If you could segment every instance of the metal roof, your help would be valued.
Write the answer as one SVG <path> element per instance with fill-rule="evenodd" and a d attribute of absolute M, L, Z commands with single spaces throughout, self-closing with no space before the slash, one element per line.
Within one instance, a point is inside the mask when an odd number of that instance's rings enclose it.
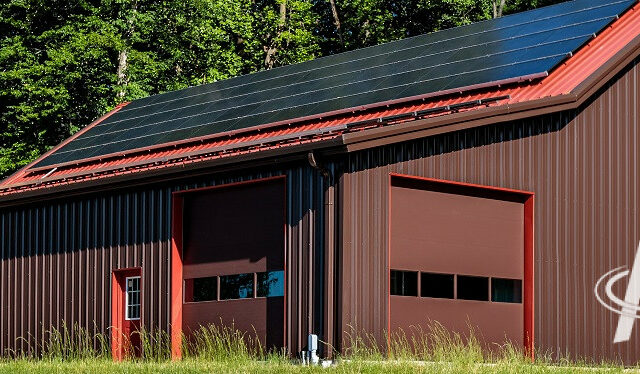
<path fill-rule="evenodd" d="M 541 79 L 530 79 L 515 83 L 477 89 L 464 92 L 449 93 L 398 103 L 372 107 L 361 110 L 262 128 L 249 129 L 239 132 L 231 132 L 224 135 L 154 146 L 132 152 L 123 152 L 115 155 L 75 161 L 71 163 L 42 167 L 36 163 L 22 170 L 0 184 L 0 196 L 55 185 L 62 185 L 136 172 L 154 170 L 229 157 L 233 155 L 250 154 L 267 150 L 282 149 L 295 145 L 316 143 L 339 138 L 345 134 L 363 131 L 370 128 L 394 125 L 401 126 L 404 122 L 421 119 L 446 116 L 454 113 L 478 110 L 489 107 L 501 107 L 548 97 L 568 94 L 635 38 L 639 32 L 638 3 L 625 15 L 608 26 L 570 57 L 557 66 L 548 76 Z M 114 117 L 133 103 L 117 108 L 109 115 L 84 129 L 82 133 L 53 149 L 49 154 L 56 152 L 94 128 Z M 45 159 L 50 155 L 45 155 L 40 160 Z"/>

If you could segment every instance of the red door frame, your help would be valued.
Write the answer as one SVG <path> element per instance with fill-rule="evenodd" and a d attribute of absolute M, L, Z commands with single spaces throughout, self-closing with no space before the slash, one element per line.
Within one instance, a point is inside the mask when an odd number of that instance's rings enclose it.
<path fill-rule="evenodd" d="M 116 269 L 112 271 L 111 314 L 111 350 L 113 361 L 121 361 L 132 351 L 129 345 L 131 341 L 131 333 L 140 328 L 142 322 L 143 310 L 144 306 L 141 302 L 140 320 L 134 322 L 125 320 L 125 301 L 126 297 L 125 293 L 126 289 L 125 282 L 126 278 L 140 276 L 140 299 L 143 300 L 142 271 L 141 267 L 134 267 L 130 268 Z"/>
<path fill-rule="evenodd" d="M 391 194 L 392 180 L 395 178 L 401 178 L 410 179 L 443 185 L 455 186 L 472 189 L 506 193 L 520 195 L 522 196 L 524 208 L 524 264 L 523 299 L 523 321 L 524 329 L 523 333 L 524 339 L 523 344 L 526 356 L 533 360 L 534 356 L 534 263 L 534 193 L 527 191 L 511 189 L 467 183 L 395 173 L 389 173 L 388 190 L 388 233 L 387 274 L 388 278 L 387 287 L 387 326 L 389 333 L 387 334 L 390 338 L 391 315 L 390 310 L 390 272 L 391 250 Z"/>
<path fill-rule="evenodd" d="M 182 310 L 184 297 L 183 292 L 183 211 L 184 195 L 199 192 L 206 191 L 277 180 L 284 180 L 284 191 L 285 197 L 284 216 L 285 220 L 284 224 L 283 233 L 286 239 L 287 220 L 286 192 L 286 174 L 276 176 L 206 187 L 192 189 L 180 191 L 174 191 L 172 194 L 172 220 L 171 243 L 171 355 L 173 360 L 179 360 L 182 356 L 182 339 L 183 335 L 182 324 L 183 320 L 182 315 Z M 283 248 L 284 254 L 284 332 L 284 342 L 283 343 L 286 347 L 287 319 L 287 301 L 288 297 L 287 288 L 287 257 L 286 248 Z"/>

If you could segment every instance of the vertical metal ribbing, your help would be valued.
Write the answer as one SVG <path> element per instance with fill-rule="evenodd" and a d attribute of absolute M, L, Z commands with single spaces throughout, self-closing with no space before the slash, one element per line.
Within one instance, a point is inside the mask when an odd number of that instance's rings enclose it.
<path fill-rule="evenodd" d="M 345 314 L 351 319 L 342 324 L 359 323 L 375 330 L 382 324 L 380 313 L 386 306 L 381 294 L 385 284 L 374 264 L 385 263 L 382 254 L 386 247 L 383 215 L 387 214 L 380 201 L 385 199 L 386 175 L 393 172 L 530 191 L 535 192 L 535 305 L 535 332 L 539 349 L 577 358 L 622 360 L 634 364 L 640 357 L 640 329 L 635 329 L 629 344 L 611 344 L 618 318 L 596 302 L 592 290 L 596 279 L 610 269 L 631 264 L 640 236 L 638 220 L 640 187 L 638 151 L 640 144 L 638 109 L 639 67 L 635 61 L 579 109 L 512 122 L 498 124 L 362 151 L 349 156 L 349 168 L 344 187 L 349 189 L 343 210 L 349 221 L 344 224 L 345 277 L 350 282 L 343 296 Z"/>
<path fill-rule="evenodd" d="M 318 325 L 317 315 L 311 314 L 318 309 L 317 280 L 319 276 L 314 273 L 315 261 L 323 252 L 318 236 L 322 236 L 322 215 L 316 212 L 323 202 L 317 195 L 321 188 L 314 170 L 302 162 L 287 168 L 206 176 L 168 184 L 152 185 L 134 190 L 116 190 L 104 193 L 44 201 L 23 207 L 0 208 L 0 225 L 2 260 L 0 267 L 0 347 L 4 353 L 35 348 L 35 342 L 46 340 L 48 331 L 76 324 L 93 332 L 108 334 L 111 318 L 111 273 L 113 269 L 138 266 L 143 267 L 144 285 L 144 324 L 147 329 L 161 328 L 168 332 L 170 321 L 170 267 L 171 197 L 174 190 L 223 184 L 278 175 L 287 175 L 287 226 L 285 232 L 285 248 L 288 266 L 287 343 L 293 354 L 306 345 L 306 334 Z M 310 281 L 313 288 L 308 295 L 304 286 Z"/>

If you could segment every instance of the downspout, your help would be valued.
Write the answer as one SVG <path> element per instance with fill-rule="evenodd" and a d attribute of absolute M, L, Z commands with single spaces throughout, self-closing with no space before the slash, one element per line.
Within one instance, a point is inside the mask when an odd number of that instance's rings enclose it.
<path fill-rule="evenodd" d="M 308 153 L 308 161 L 310 166 L 315 169 L 322 175 L 327 187 L 322 190 L 326 191 L 324 207 L 324 235 L 325 235 L 323 276 L 324 282 L 322 289 L 323 306 L 322 311 L 323 327 L 321 333 L 324 344 L 323 357 L 330 358 L 334 355 L 329 347 L 334 345 L 332 333 L 333 325 L 333 291 L 334 283 L 333 278 L 334 272 L 333 263 L 334 265 L 335 231 L 335 214 L 334 197 L 335 189 L 333 185 L 333 172 L 320 163 L 313 151 Z M 312 288 L 312 278 L 309 276 L 309 295 L 310 301 L 313 295 Z M 309 308 L 309 314 L 311 315 L 313 309 Z"/>
<path fill-rule="evenodd" d="M 319 164 L 317 160 L 313 151 L 308 152 L 308 159 L 310 166 L 319 171 L 324 178 L 329 178 L 330 174 L 329 170 Z M 328 181 L 331 182 L 331 180 Z"/>

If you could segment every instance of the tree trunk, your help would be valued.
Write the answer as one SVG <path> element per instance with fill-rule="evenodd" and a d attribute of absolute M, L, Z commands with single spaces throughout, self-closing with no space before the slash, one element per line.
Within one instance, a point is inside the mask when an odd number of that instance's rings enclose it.
<path fill-rule="evenodd" d="M 341 47 L 345 48 L 344 47 L 344 44 L 341 27 L 338 11 L 335 2 L 335 0 L 329 0 L 331 8 L 333 18 L 333 22 L 336 29 L 339 40 Z"/>
<path fill-rule="evenodd" d="M 119 102 L 123 99 L 126 94 L 126 87 L 128 80 L 126 73 L 127 67 L 127 61 L 128 53 L 126 48 L 119 52 L 117 75 L 117 85 L 119 89 L 116 96 Z"/>
<path fill-rule="evenodd" d="M 286 0 L 282 0 L 279 7 L 279 16 L 280 16 L 276 34 L 268 48 L 266 48 L 266 54 L 264 62 L 265 69 L 269 69 L 273 68 L 275 61 L 275 55 L 277 51 L 276 43 L 281 33 L 284 28 L 286 21 Z"/>
<path fill-rule="evenodd" d="M 135 27 L 135 21 L 137 9 L 137 1 L 134 1 L 132 5 L 132 14 L 128 21 L 128 28 L 123 38 L 125 46 L 123 48 L 119 53 L 118 59 L 117 80 L 118 91 L 116 95 L 119 103 L 126 95 L 126 88 L 128 84 L 128 77 L 127 73 L 128 65 L 127 61 L 128 57 L 128 52 L 127 43 L 134 33 Z"/>
<path fill-rule="evenodd" d="M 504 10 L 505 0 L 496 0 L 492 0 L 493 10 L 493 19 L 498 18 L 502 16 L 503 8 Z M 498 2 L 499 1 L 499 5 Z"/>

